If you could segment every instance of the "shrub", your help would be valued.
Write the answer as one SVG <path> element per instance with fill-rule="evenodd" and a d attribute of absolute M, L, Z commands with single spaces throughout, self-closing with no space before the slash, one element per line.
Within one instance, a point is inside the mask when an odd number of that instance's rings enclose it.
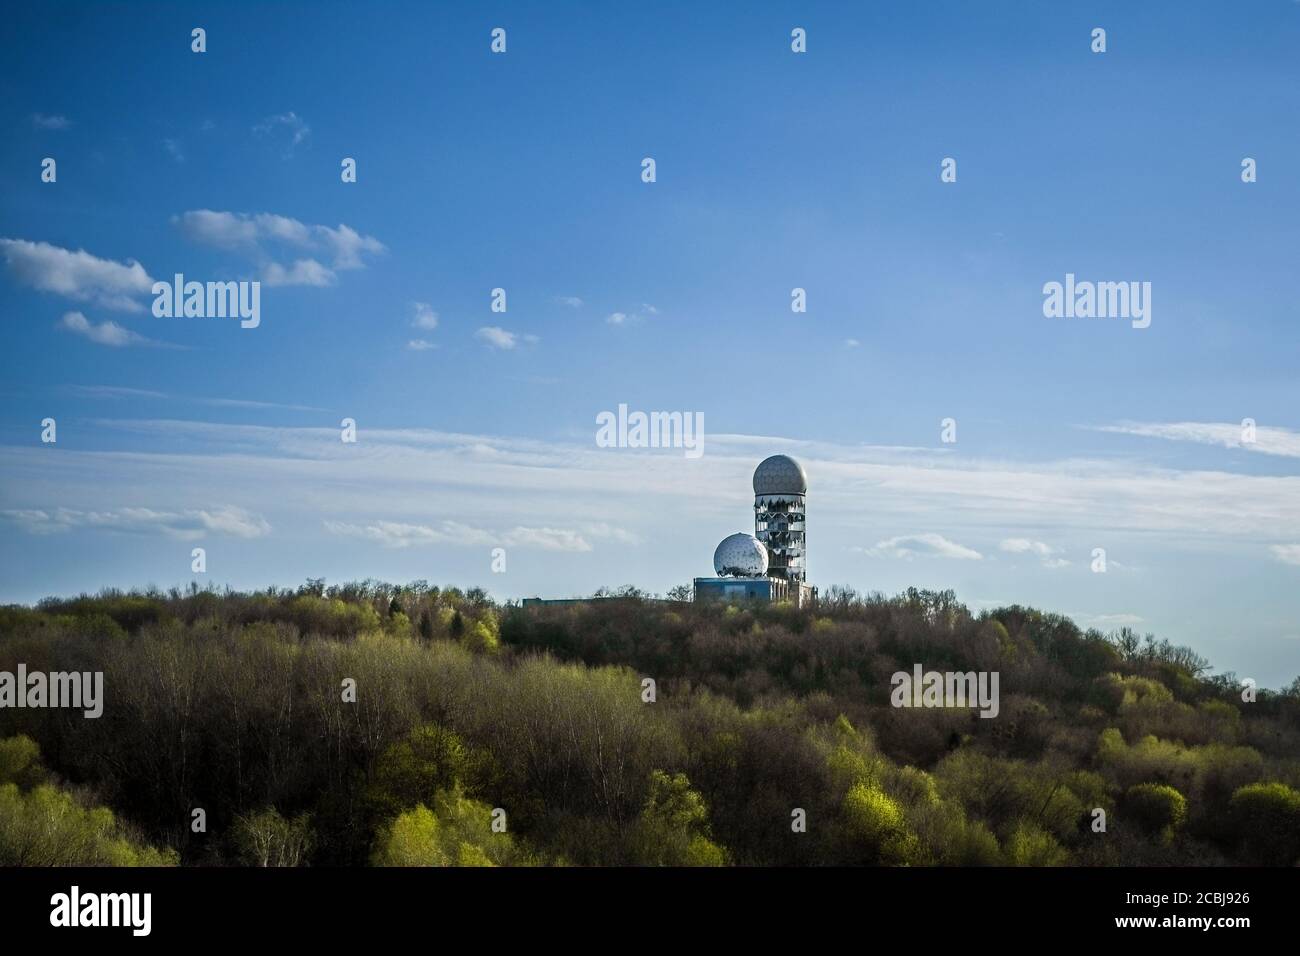
<path fill-rule="evenodd" d="M 1031 866 L 1040 867 L 1065 865 L 1068 861 L 1068 854 L 1053 836 L 1034 824 L 1023 820 L 1015 827 L 1005 845 L 1005 853 L 1009 864 L 1015 866 Z"/>
<path fill-rule="evenodd" d="M 1181 827 L 1187 816 L 1187 801 L 1178 790 L 1168 785 L 1149 783 L 1132 786 L 1125 793 L 1123 810 L 1134 819 L 1147 834 L 1157 834 L 1168 840 Z"/>
<path fill-rule="evenodd" d="M 1281 782 L 1251 784 L 1238 789 L 1231 798 L 1230 807 L 1234 822 L 1248 852 L 1255 860 L 1266 865 L 1292 866 L 1300 863 L 1300 792 Z"/>
<path fill-rule="evenodd" d="M 979 820 L 968 820 L 960 805 L 952 802 L 927 803 L 913 808 L 908 812 L 909 823 L 916 833 L 924 850 L 926 863 L 950 866 L 992 866 L 1001 863 L 1001 854 L 996 836 Z"/>

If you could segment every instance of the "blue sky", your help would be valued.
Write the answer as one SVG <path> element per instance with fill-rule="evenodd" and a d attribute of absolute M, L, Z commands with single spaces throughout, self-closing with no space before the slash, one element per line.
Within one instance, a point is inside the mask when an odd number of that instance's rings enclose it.
<path fill-rule="evenodd" d="M 1072 615 L 1082 626 L 1132 626 L 1194 647 L 1223 669 L 1278 687 L 1300 673 L 1300 318 L 1295 300 L 1300 4 L 1249 4 L 701 4 L 55 5 L 15 8 L 0 44 L 0 306 L 7 332 L 0 373 L 0 600 L 146 584 L 293 585 L 310 576 L 480 584 L 498 596 L 567 595 L 630 582 L 655 592 L 709 572 L 713 545 L 752 524 L 749 473 L 776 450 L 800 456 L 810 472 L 810 579 L 893 593 L 909 585 L 954 589 L 973 608 L 1017 601 Z M 168 280 L 178 271 L 191 280 L 262 280 L 261 325 L 153 316 L 142 278 Z M 595 415 L 619 406 L 704 413 L 706 454 L 595 447 Z M 1096 281 L 1150 281 L 1153 322 L 1044 318 L 1042 286 L 1069 273 Z M 190 574 L 190 548 L 207 548 L 209 573 Z M 491 547 L 507 547 L 507 572 L 490 573 Z M 359 442 L 339 442 L 341 418 L 358 421 Z M 358 183 L 340 183 L 341 158 L 357 159 Z M 791 28 L 807 29 L 808 53 L 790 52 Z M 957 183 L 939 182 L 942 158 L 958 160 Z M 39 442 L 44 417 L 58 420 L 58 443 Z M 807 289 L 808 312 L 790 312 L 791 288 Z M 507 53 L 489 52 L 492 28 L 507 29 Z M 1258 161 L 1258 183 L 1241 182 L 1242 158 Z M 1094 547 L 1107 549 L 1107 574 L 1089 570 Z M 194 26 L 207 29 L 207 53 L 190 52 Z M 42 158 L 57 159 L 57 182 L 40 182 Z M 957 420 L 957 443 L 939 441 L 944 417 Z M 1255 444 L 1239 442 L 1245 417 L 1259 422 Z M 507 289 L 507 312 L 489 310 L 494 287 Z M 1107 29 L 1107 52 L 1089 51 L 1096 26 Z M 645 156 L 657 161 L 657 182 L 640 181 Z"/>

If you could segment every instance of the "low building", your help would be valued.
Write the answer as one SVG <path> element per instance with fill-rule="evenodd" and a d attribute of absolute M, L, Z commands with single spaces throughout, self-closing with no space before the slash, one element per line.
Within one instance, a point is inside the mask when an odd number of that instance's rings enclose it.
<path fill-rule="evenodd" d="M 816 598 L 816 588 L 799 582 L 792 586 L 789 582 L 778 578 L 751 578 L 709 577 L 694 579 L 694 597 L 696 601 L 712 601 L 717 600 L 742 602 L 751 600 L 775 603 L 789 600 L 797 607 L 809 606 Z"/>

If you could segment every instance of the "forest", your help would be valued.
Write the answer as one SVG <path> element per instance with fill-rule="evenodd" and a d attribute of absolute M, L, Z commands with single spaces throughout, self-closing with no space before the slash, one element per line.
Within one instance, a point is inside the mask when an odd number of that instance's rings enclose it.
<path fill-rule="evenodd" d="M 1082 630 L 1066 617 L 1018 606 L 973 613 L 948 592 L 910 591 L 891 597 L 832 587 L 815 606 L 693 604 L 679 588 L 662 601 L 626 587 L 579 603 L 532 606 L 493 602 L 483 590 L 366 582 L 329 586 L 313 578 L 297 589 L 105 592 L 0 608 L 0 671 L 103 673 L 102 714 L 93 719 L 71 708 L 0 708 L 0 865 L 377 866 L 495 865 L 500 866 L 1006 866 L 1295 865 L 1300 863 L 1300 681 L 1253 695 L 1190 649 L 1130 631 Z M 994 720 L 964 708 L 891 707 L 890 675 L 919 665 L 938 671 L 998 673 L 1001 704 Z"/>

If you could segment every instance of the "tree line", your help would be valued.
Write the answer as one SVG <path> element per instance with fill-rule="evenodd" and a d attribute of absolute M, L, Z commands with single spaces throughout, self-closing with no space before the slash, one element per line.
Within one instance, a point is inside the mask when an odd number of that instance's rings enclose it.
<path fill-rule="evenodd" d="M 105 710 L 98 720 L 55 709 L 0 709 L 0 864 L 368 865 L 1017 865 L 1294 864 L 1300 861 L 1300 682 L 1246 702 L 1234 674 L 1211 675 L 1208 663 L 1188 649 L 1127 631 L 1082 630 L 1067 618 L 1017 606 L 973 614 L 949 592 L 910 591 L 889 598 L 833 587 L 814 608 L 656 601 L 628 588 L 585 604 L 531 607 L 495 603 L 482 590 L 311 580 L 297 589 L 107 592 L 0 609 L 0 670 L 104 671 Z M 1002 702 L 995 720 L 957 709 L 896 709 L 889 705 L 890 675 L 918 663 L 937 671 L 999 671 Z"/>

